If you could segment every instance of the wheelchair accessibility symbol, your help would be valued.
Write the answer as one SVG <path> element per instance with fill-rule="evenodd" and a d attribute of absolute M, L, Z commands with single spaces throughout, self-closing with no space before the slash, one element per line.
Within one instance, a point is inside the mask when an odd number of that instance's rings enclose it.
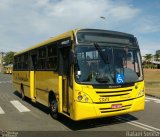
<path fill-rule="evenodd" d="M 119 84 L 124 83 L 124 74 L 116 74 L 116 83 Z"/>

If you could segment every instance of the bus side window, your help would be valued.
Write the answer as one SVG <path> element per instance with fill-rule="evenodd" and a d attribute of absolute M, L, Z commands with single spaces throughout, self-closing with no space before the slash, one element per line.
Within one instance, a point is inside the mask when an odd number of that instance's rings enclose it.
<path fill-rule="evenodd" d="M 37 68 L 37 55 L 33 54 L 35 55 L 31 55 L 31 69 L 34 70 Z"/>
<path fill-rule="evenodd" d="M 28 53 L 24 54 L 23 67 L 24 70 L 28 70 Z"/>
<path fill-rule="evenodd" d="M 18 66 L 17 61 L 17 57 L 18 56 L 14 57 L 13 65 L 14 63 L 13 68 L 15 70 L 19 69 L 18 68 L 17 64 Z"/>
<path fill-rule="evenodd" d="M 46 48 L 44 47 L 45 48 L 40 48 L 38 54 L 38 60 L 37 69 L 43 70 L 46 69 Z"/>
<path fill-rule="evenodd" d="M 58 56 L 57 51 L 58 53 L 57 48 L 57 43 L 53 43 L 47 47 L 48 51 L 47 67 L 47 69 L 56 71 L 57 70 L 58 62 L 57 58 L 58 60 Z"/>
<path fill-rule="evenodd" d="M 21 55 L 17 57 L 17 64 L 18 70 L 21 70 L 22 69 L 21 58 L 22 60 L 21 56 L 23 55 Z"/>

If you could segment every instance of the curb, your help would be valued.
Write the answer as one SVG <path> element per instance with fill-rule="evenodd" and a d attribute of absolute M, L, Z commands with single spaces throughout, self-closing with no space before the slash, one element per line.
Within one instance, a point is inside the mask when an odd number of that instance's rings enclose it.
<path fill-rule="evenodd" d="M 158 96 L 146 93 L 145 95 L 156 98 L 160 99 L 160 97 L 158 97 Z"/>

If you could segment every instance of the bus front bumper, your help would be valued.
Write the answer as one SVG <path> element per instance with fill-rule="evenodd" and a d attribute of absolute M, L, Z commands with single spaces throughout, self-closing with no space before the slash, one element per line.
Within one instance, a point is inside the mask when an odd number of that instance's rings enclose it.
<path fill-rule="evenodd" d="M 141 97 L 131 100 L 127 101 L 112 103 L 84 103 L 76 101 L 75 102 L 75 107 L 74 114 L 72 119 L 76 121 L 80 120 L 91 119 L 105 117 L 120 115 L 125 114 L 132 112 L 143 110 L 144 110 L 145 102 L 145 96 L 141 96 Z M 112 108 L 113 103 L 114 105 L 118 104 L 120 104 L 123 106 L 120 108 Z"/>

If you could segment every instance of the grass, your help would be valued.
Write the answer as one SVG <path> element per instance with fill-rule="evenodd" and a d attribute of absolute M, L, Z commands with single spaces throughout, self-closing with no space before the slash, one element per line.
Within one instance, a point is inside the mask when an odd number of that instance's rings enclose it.
<path fill-rule="evenodd" d="M 147 70 L 148 69 L 144 70 L 144 76 L 145 84 L 146 94 L 149 94 L 155 96 L 160 97 L 160 71 L 158 70 L 151 70 L 149 69 Z"/>
<path fill-rule="evenodd" d="M 159 82 L 160 84 L 160 71 L 158 71 L 146 70 L 148 69 L 144 70 L 144 78 L 146 82 Z"/>

